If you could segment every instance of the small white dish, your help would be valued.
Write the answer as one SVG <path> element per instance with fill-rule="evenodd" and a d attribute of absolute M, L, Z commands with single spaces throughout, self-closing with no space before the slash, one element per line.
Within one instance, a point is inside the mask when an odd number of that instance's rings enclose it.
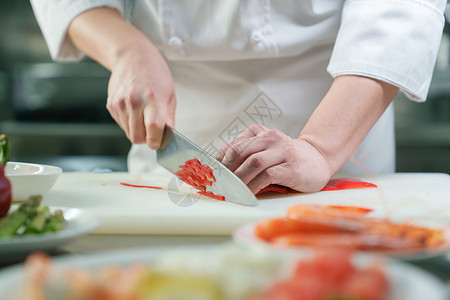
<path fill-rule="evenodd" d="M 22 201 L 27 199 L 32 195 L 43 195 L 49 191 L 55 183 L 62 171 L 60 167 L 38 164 L 19 162 L 7 162 L 5 169 L 5 175 L 10 180 L 12 187 L 12 193 L 13 201 Z"/>

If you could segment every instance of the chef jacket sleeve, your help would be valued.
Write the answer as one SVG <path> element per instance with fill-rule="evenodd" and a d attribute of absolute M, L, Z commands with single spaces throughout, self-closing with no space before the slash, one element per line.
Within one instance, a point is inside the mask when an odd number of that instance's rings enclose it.
<path fill-rule="evenodd" d="M 443 14 L 446 4 L 446 0 L 346 0 L 343 8 L 341 24 L 327 71 L 334 77 L 341 75 L 359 75 L 369 77 L 388 82 L 396 86 L 411 99 L 417 101 L 425 101 L 428 92 L 444 26 L 444 18 Z"/>
<path fill-rule="evenodd" d="M 98 7 L 110 7 L 119 11 L 124 16 L 124 0 L 30 0 L 36 18 L 49 49 L 50 54 L 53 60 L 60 61 L 68 61 L 79 60 L 83 57 L 83 53 L 76 48 L 67 35 L 67 31 L 70 24 L 76 16 L 87 10 Z"/>

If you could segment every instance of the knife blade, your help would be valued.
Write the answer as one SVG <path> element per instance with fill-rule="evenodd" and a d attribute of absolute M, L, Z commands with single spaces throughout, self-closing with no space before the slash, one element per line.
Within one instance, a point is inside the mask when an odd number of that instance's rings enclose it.
<path fill-rule="evenodd" d="M 216 180 L 212 187 L 207 188 L 216 194 L 225 196 L 225 201 L 247 206 L 258 206 L 258 201 L 254 195 L 249 189 L 246 184 L 241 181 L 237 176 L 212 156 L 174 129 L 166 125 L 164 131 L 161 146 L 156 152 L 157 156 L 157 162 L 166 169 L 172 173 L 174 173 L 180 170 L 179 166 L 184 165 L 187 160 L 197 158 L 202 164 L 206 164 L 213 169 L 213 174 Z"/>

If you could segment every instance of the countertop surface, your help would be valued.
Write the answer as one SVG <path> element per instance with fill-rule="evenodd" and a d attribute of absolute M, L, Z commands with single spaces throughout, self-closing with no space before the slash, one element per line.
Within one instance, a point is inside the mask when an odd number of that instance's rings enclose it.
<path fill-rule="evenodd" d="M 405 173 L 389 174 L 360 179 L 376 184 L 378 188 L 355 189 L 335 191 L 325 191 L 307 194 L 299 193 L 284 195 L 273 193 L 260 196 L 258 207 L 248 207 L 198 196 L 188 185 L 178 185 L 174 177 L 168 174 L 157 175 L 123 173 L 119 172 L 109 173 L 79 173 L 75 172 L 62 174 L 50 192 L 43 197 L 43 204 L 53 206 L 74 207 L 90 212 L 100 217 L 101 225 L 94 233 L 101 234 L 186 235 L 201 235 L 228 236 L 239 227 L 247 223 L 264 218 L 284 215 L 287 208 L 298 203 L 319 203 L 362 206 L 373 209 L 372 215 L 387 217 L 397 220 L 434 221 L 450 224 L 450 175 L 441 173 Z M 138 188 L 120 185 L 123 183 L 159 187 L 162 189 Z"/>

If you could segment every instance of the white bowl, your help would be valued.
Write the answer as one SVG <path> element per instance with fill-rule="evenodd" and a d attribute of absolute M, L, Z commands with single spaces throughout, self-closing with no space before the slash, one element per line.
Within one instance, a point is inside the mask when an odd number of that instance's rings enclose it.
<path fill-rule="evenodd" d="M 5 175 L 10 180 L 12 187 L 12 197 L 14 201 L 22 201 L 27 199 L 32 195 L 42 195 L 49 191 L 55 183 L 59 176 L 63 172 L 61 168 L 55 166 L 18 162 L 7 162 L 5 169 Z"/>

